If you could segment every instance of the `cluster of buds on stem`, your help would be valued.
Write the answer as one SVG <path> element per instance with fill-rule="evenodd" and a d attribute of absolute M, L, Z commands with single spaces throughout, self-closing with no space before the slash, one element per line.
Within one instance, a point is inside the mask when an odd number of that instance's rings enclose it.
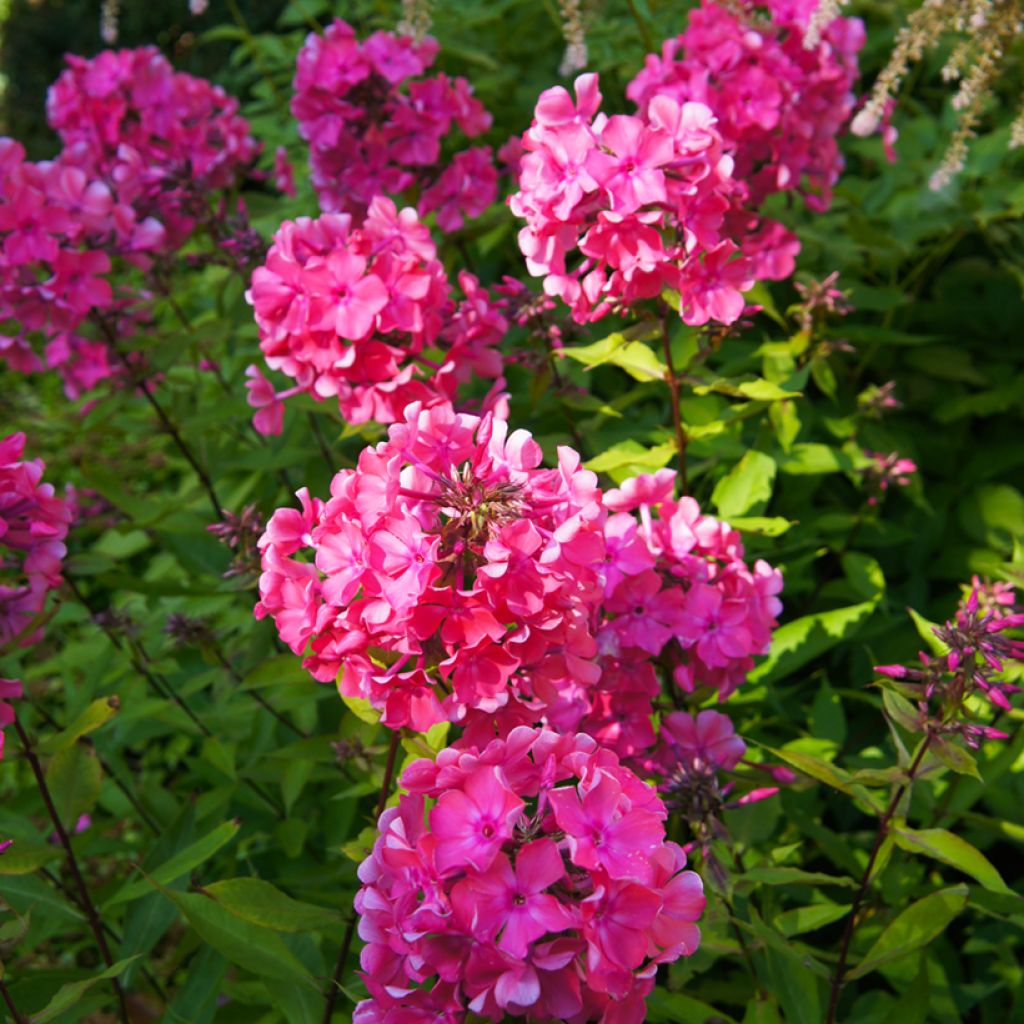
<path fill-rule="evenodd" d="M 917 714 L 901 722 L 909 728 L 934 736 L 960 736 L 969 747 L 977 748 L 984 739 L 1005 739 L 1007 734 L 976 720 L 970 698 L 982 694 L 1002 713 L 1011 709 L 1009 697 L 1021 689 L 1004 678 L 1007 661 L 1024 661 L 1024 642 L 1004 634 L 1024 626 L 1024 615 L 1013 611 L 1011 587 L 975 585 L 957 611 L 955 618 L 932 629 L 946 651 L 940 655 L 919 654 L 921 668 L 893 665 L 878 666 L 875 671 L 897 683 L 897 690 L 916 702 Z"/>

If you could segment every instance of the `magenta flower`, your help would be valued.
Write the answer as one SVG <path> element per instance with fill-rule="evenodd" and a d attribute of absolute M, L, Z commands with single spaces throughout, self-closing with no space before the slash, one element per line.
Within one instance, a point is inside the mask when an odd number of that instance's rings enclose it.
<path fill-rule="evenodd" d="M 481 872 L 487 872 L 503 843 L 511 838 L 513 829 L 524 807 L 523 801 L 514 794 L 502 780 L 497 770 L 484 768 L 469 777 L 463 790 L 444 793 L 430 813 L 430 823 L 436 838 L 435 864 L 442 875 L 469 865 Z"/>
<path fill-rule="evenodd" d="M 620 784 L 610 775 L 599 771 L 595 780 L 581 795 L 582 787 L 552 790 L 548 795 L 558 826 L 565 831 L 573 863 L 589 869 L 603 868 L 615 877 L 645 879 L 649 874 L 648 854 L 662 841 L 663 829 L 658 816 L 643 810 L 630 811 L 624 814 L 617 810 L 622 792 Z"/>
<path fill-rule="evenodd" d="M 370 999 L 358 1006 L 353 1019 L 360 1022 L 463 1019 L 467 1012 L 495 1021 L 504 1017 L 641 1024 L 656 967 L 695 952 L 701 938 L 696 923 L 703 910 L 702 886 L 679 847 L 664 840 L 664 808 L 654 791 L 587 736 L 557 733 L 549 729 L 514 728 L 505 740 L 442 750 L 435 761 L 418 760 L 404 771 L 399 805 L 380 816 L 378 842 L 358 871 L 363 886 L 356 899 L 360 934 L 366 943 L 360 958 Z M 600 820 L 638 829 L 646 836 L 642 856 L 614 855 L 588 868 L 575 855 Z M 592 800 L 581 817 L 559 815 L 555 805 L 568 794 L 602 787 L 598 806 Z M 437 800 L 424 828 L 424 798 Z M 511 829 L 502 814 L 505 807 L 517 821 Z M 496 833 L 485 839 L 481 829 L 490 827 Z M 490 845 L 500 830 L 498 850 Z"/>
<path fill-rule="evenodd" d="M 517 958 L 524 958 L 531 943 L 545 934 L 561 932 L 576 925 L 576 919 L 568 907 L 544 892 L 565 876 L 566 870 L 555 843 L 549 839 L 541 839 L 520 848 L 514 867 L 504 854 L 498 856 L 486 873 L 460 883 L 453 890 L 453 902 L 457 905 L 462 901 L 468 902 L 486 925 L 493 928 L 498 948 Z"/>

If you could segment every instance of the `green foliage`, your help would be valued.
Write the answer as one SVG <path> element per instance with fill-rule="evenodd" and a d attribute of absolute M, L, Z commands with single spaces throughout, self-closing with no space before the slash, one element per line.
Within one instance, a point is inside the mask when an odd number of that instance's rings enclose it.
<path fill-rule="evenodd" d="M 935 740 L 908 788 L 916 705 L 897 687 L 875 687 L 872 665 L 913 661 L 919 648 L 942 653 L 930 624 L 946 620 L 972 574 L 1024 584 L 1024 449 L 1017 435 L 1024 406 L 1024 201 L 1017 158 L 1003 155 L 1004 127 L 974 147 L 965 174 L 940 195 L 924 188 L 944 136 L 925 71 L 924 89 L 898 108 L 899 162 L 884 163 L 879 139 L 843 139 L 848 166 L 828 214 L 778 210 L 801 236 L 800 276 L 819 280 L 836 269 L 855 311 L 805 332 L 791 315 L 799 298 L 790 281 L 759 287 L 752 298 L 765 308 L 750 328 L 725 338 L 649 319 L 567 327 L 566 347 L 552 360 L 518 330 L 506 345 L 531 357 L 507 369 L 514 424 L 531 429 L 552 458 L 557 444 L 573 444 L 607 485 L 678 463 L 665 345 L 678 375 L 690 493 L 741 531 L 749 554 L 784 569 L 784 624 L 729 707 L 754 761 L 790 765 L 797 778 L 771 799 L 724 813 L 733 845 L 716 844 L 722 875 L 699 863 L 710 898 L 699 952 L 662 970 L 647 1013 L 650 1021 L 820 1024 L 841 942 L 884 810 L 898 802 L 856 919 L 838 1020 L 885 1023 L 1024 1020 L 1024 972 L 1020 969 L 1024 748 L 1018 709 L 999 722 L 1011 738 L 970 753 L 952 740 Z M 18 716 L 34 739 L 59 819 L 72 835 L 73 848 L 106 930 L 115 965 L 106 971 L 71 874 L 14 735 L 0 771 L 0 834 L 15 843 L 0 859 L 0 951 L 13 1001 L 32 1021 L 110 1019 L 114 975 L 160 1019 L 188 1024 L 320 1020 L 343 947 L 335 1021 L 348 1020 L 360 987 L 357 940 L 346 946 L 359 863 L 371 845 L 389 738 L 371 707 L 315 683 L 265 622 L 253 620 L 254 573 L 224 577 L 234 555 L 208 532 L 212 510 L 199 480 L 139 394 L 114 390 L 73 406 L 51 377 L 1 376 L 2 420 L 28 432 L 52 482 L 72 482 L 89 508 L 71 536 L 67 578 L 41 646 L 0 652 L 0 674 L 26 680 Z M 160 379 L 160 400 L 232 512 L 253 503 L 265 518 L 303 486 L 324 497 L 333 472 L 383 435 L 379 427 L 344 425 L 329 405 L 291 398 L 283 436 L 261 440 L 249 428 L 243 376 L 258 341 L 241 282 L 219 267 L 175 280 L 175 307 L 157 297 L 154 322 L 137 344 Z M 497 120 L 487 142 L 498 144 L 527 125 L 538 92 L 554 83 L 563 47 L 555 3 L 470 0 L 433 4 L 442 69 L 469 77 Z M 217 7 L 199 22 L 187 66 L 216 74 L 240 96 L 268 155 L 284 144 L 301 169 L 306 158 L 286 109 L 295 54 L 312 22 L 324 23 L 337 4 L 295 0 L 287 4 L 239 5 L 250 32 Z M 682 29 L 680 4 L 615 0 L 588 20 L 589 51 L 610 110 L 627 108 L 621 88 L 641 64 L 646 45 Z M 501 203 L 444 244 L 449 269 L 469 258 L 482 280 L 523 272 L 512 218 Z M 80 22 L 15 2 L 4 43 L 34 62 L 36 31 L 68 43 Z M 911 486 L 871 493 L 864 450 L 901 452 L 920 466 Z M 262 232 L 317 207 L 302 171 L 297 198 L 245 197 Z M 9 125 L 42 120 L 29 68 L 10 63 Z M 860 3 L 870 28 L 865 81 L 885 59 L 895 4 Z M 342 13 L 367 30 L 394 26 L 399 4 L 355 0 Z M 126 27 L 125 43 L 155 40 L 179 53 L 183 0 L 169 29 Z M 440 733 L 405 744 L 397 761 L 432 755 L 446 740 Z M 203 639 L 175 638 L 166 627 L 174 614 L 203 621 Z M 892 379 L 902 407 L 877 415 L 870 396 Z M 223 381 L 199 368 L 210 357 Z"/>

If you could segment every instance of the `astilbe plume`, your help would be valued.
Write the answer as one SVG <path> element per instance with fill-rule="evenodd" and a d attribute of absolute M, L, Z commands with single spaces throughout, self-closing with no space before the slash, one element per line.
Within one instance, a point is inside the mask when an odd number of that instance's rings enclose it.
<path fill-rule="evenodd" d="M 540 469 L 541 449 L 525 430 L 510 432 L 507 420 L 490 412 L 482 418 L 454 412 L 450 406 L 423 407 L 415 402 L 389 431 L 388 440 L 363 451 L 354 470 L 341 470 L 333 480 L 327 503 L 300 492 L 302 510 L 278 509 L 259 544 L 264 558 L 257 617 L 273 616 L 282 640 L 298 654 L 310 648 L 304 663 L 322 682 L 336 679 L 343 696 L 365 700 L 383 713 L 383 724 L 425 731 L 445 718 L 492 735 L 496 717 L 510 726 L 535 722 L 560 691 L 597 677 L 595 642 L 590 630 L 592 604 L 599 598 L 604 514 L 595 475 L 581 468 L 578 454 L 561 447 L 557 469 Z"/>
<path fill-rule="evenodd" d="M 495 346 L 508 329 L 499 307 L 469 272 L 461 272 L 459 282 L 465 298 L 458 303 L 449 297 L 449 283 L 429 232 L 411 208 L 399 210 L 386 198 L 376 197 L 359 227 L 348 213 L 286 221 L 277 232 L 264 265 L 255 269 L 247 299 L 252 304 L 267 365 L 295 380 L 295 386 L 279 394 L 257 368 L 250 368 L 250 403 L 260 410 L 255 426 L 263 433 L 280 433 L 284 398 L 303 390 L 318 399 L 336 398 L 343 417 L 352 422 L 394 422 L 411 401 L 434 402 L 453 398 L 459 383 L 472 376 L 498 378 L 502 363 Z M 441 365 L 423 355 L 426 348 L 440 348 L 445 359 Z"/>
<path fill-rule="evenodd" d="M 725 152 L 734 158 L 740 206 L 729 219 L 742 221 L 745 210 L 756 210 L 772 192 L 798 191 L 812 210 L 823 211 L 830 205 L 832 188 L 844 167 L 836 139 L 855 108 L 854 84 L 858 75 L 857 55 L 865 40 L 864 24 L 857 18 L 834 18 L 811 48 L 803 44 L 808 22 L 818 5 L 816 0 L 767 0 L 767 17 L 762 17 L 750 1 L 727 5 L 704 0 L 690 14 L 686 32 L 664 42 L 661 55 L 648 55 L 645 67 L 628 86 L 627 94 L 644 112 L 656 97 L 669 95 L 681 104 L 690 101 L 702 102 L 713 112 Z"/>
<path fill-rule="evenodd" d="M 521 727 L 481 748 L 443 750 L 434 761 L 416 761 L 403 773 L 404 796 L 380 817 L 378 842 L 358 871 L 363 887 L 356 897 L 360 936 L 367 942 L 360 957 L 371 998 L 356 1007 L 356 1024 L 400 1024 L 413 1020 L 465 1021 L 469 1014 L 495 1021 L 509 1018 L 635 1024 L 645 1020 L 645 1003 L 659 965 L 693 953 L 701 941 L 697 922 L 706 904 L 699 876 L 685 869 L 686 856 L 678 845 L 664 840 L 665 807 L 656 792 L 589 737 Z"/>
<path fill-rule="evenodd" d="M 324 212 L 346 212 L 361 220 L 376 195 L 399 195 L 415 189 L 421 216 L 435 210 L 442 230 L 457 230 L 466 218 L 476 217 L 496 199 L 497 173 L 488 147 L 466 149 L 447 159 L 442 153 L 442 145 L 455 123 L 469 139 L 489 129 L 492 120 L 465 79 L 438 74 L 424 78 L 438 51 L 437 41 L 377 32 L 360 43 L 351 26 L 337 18 L 322 34 L 311 33 L 298 56 L 292 106 L 300 134 L 310 145 L 311 178 Z"/>
<path fill-rule="evenodd" d="M 68 67 L 50 89 L 47 100 L 47 118 L 64 145 L 64 159 L 109 184 L 121 203 L 130 204 L 140 216 L 154 215 L 165 226 L 168 251 L 178 249 L 193 230 L 197 219 L 207 214 L 209 195 L 232 187 L 260 154 L 260 144 L 253 138 L 247 121 L 238 114 L 239 102 L 208 81 L 177 71 L 154 46 L 103 52 L 91 59 L 68 55 Z"/>
<path fill-rule="evenodd" d="M 93 313 L 123 317 L 127 299 L 116 294 L 110 279 L 114 260 L 119 258 L 145 268 L 165 243 L 164 226 L 153 217 L 140 215 L 118 195 L 116 187 L 62 157 L 51 161 L 26 161 L 23 147 L 12 139 L 0 138 L 0 321 L 15 321 L 18 330 L 0 336 L 0 357 L 16 372 L 33 373 L 48 368 L 58 370 L 68 397 L 76 397 L 116 371 L 106 344 L 87 336 L 86 322 Z"/>
<path fill-rule="evenodd" d="M 52 484 L 41 482 L 45 466 L 41 459 L 24 461 L 25 434 L 15 432 L 0 441 L 0 647 L 16 642 L 23 646 L 38 642 L 42 635 L 41 630 L 30 630 L 33 620 L 43 610 L 48 592 L 62 584 L 61 564 L 66 552 L 64 542 L 74 515 L 73 494 L 62 497 L 56 495 Z"/>

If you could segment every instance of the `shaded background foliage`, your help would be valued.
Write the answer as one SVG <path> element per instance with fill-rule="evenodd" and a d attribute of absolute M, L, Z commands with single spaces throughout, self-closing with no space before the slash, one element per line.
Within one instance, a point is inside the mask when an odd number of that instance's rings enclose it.
<path fill-rule="evenodd" d="M 896 760 L 870 667 L 909 658 L 925 643 L 906 608 L 936 622 L 947 617 L 972 573 L 1024 583 L 1021 413 L 1024 408 L 1023 189 L 998 103 L 963 175 L 941 194 L 924 187 L 953 124 L 935 62 L 921 69 L 897 112 L 899 162 L 886 163 L 879 139 L 843 141 L 849 166 L 827 215 L 779 207 L 803 243 L 798 276 L 838 275 L 855 311 L 803 339 L 786 310 L 798 299 L 790 281 L 757 294 L 767 309 L 745 333 L 724 342 L 704 376 L 762 378 L 799 397 L 750 402 L 716 389 L 684 399 L 695 496 L 709 509 L 748 520 L 748 549 L 785 570 L 785 614 L 774 652 L 730 702 L 740 732 L 752 741 L 853 769 L 885 769 Z M 31 694 L 23 704 L 36 732 L 49 736 L 115 693 L 119 708 L 84 740 L 65 745 L 68 822 L 87 812 L 93 821 L 75 840 L 120 958 L 140 955 L 122 975 L 141 1021 L 320 1021 L 323 987 L 339 952 L 373 813 L 387 740 L 278 648 L 271 625 L 252 621 L 252 577 L 222 578 L 232 556 L 207 530 L 210 514 L 195 480 L 140 400 L 115 395 L 73 415 L 52 377 L 25 382 L 1 372 L 0 413 L 48 461 L 47 479 L 93 489 L 103 500 L 72 532 L 67 573 L 83 600 L 66 590 L 44 646 L 18 668 Z M 670 968 L 650 1004 L 650 1021 L 819 1022 L 851 882 L 863 872 L 874 820 L 834 786 L 804 777 L 775 798 L 727 817 L 745 862 L 732 881 L 734 909 L 755 963 L 749 975 L 722 901 L 712 892 L 700 952 Z M 242 380 L 258 340 L 240 282 L 214 267 L 177 283 L 189 331 L 164 306 L 144 346 L 151 365 L 164 374 L 160 395 L 232 511 L 252 502 L 266 516 L 303 484 L 317 495 L 378 431 L 342 425 L 330 408 L 299 397 L 282 436 L 261 444 L 249 430 Z M 305 158 L 287 109 L 294 58 L 312 19 L 339 13 L 365 31 L 395 25 L 395 3 L 237 2 L 244 28 L 215 0 L 208 15 L 192 21 L 183 4 L 124 4 L 121 44 L 158 43 L 186 70 L 212 77 L 238 96 L 268 154 L 285 144 L 301 169 Z M 1018 959 L 1024 898 L 993 893 L 969 879 L 968 907 L 846 993 L 841 1018 L 863 1022 L 1024 1020 L 1024 979 Z M 97 956 L 74 905 L 62 892 L 58 849 L 47 844 L 25 764 L 4 764 L 0 830 L 19 844 L 0 861 L 0 893 L 18 916 L 0 934 L 9 983 L 20 1007 L 38 1011 L 64 981 L 96 975 Z M 535 361 L 509 370 L 514 421 L 533 430 L 547 451 L 582 438 L 585 455 L 613 481 L 671 462 L 665 388 L 637 382 L 617 368 L 562 364 L 576 390 L 559 391 Z M 435 4 L 441 69 L 468 76 L 496 120 L 488 141 L 498 144 L 527 125 L 538 92 L 555 82 L 563 45 L 554 3 L 478 0 Z M 955 831 L 983 851 L 1011 887 L 1020 890 L 1024 751 L 1019 709 L 1002 721 L 1012 738 L 979 753 L 980 779 L 947 773 L 916 787 L 907 820 Z M 89 55 L 100 48 L 96 4 L 14 1 L 4 27 L 5 129 L 44 157 L 54 145 L 42 128 L 43 95 L 65 48 Z M 588 7 L 587 39 L 609 109 L 627 109 L 622 93 L 650 45 L 683 28 L 683 4 L 636 1 Z M 901 905 L 965 878 L 958 870 L 896 850 L 877 885 L 854 949 L 864 955 Z M 444 251 L 450 269 L 468 256 L 484 281 L 522 272 L 513 220 L 500 205 L 463 229 Z M 862 448 L 911 456 L 921 469 L 912 486 L 867 505 Z M 868 22 L 864 86 L 885 60 L 904 4 L 854 4 Z M 300 169 L 298 198 L 247 195 L 256 223 L 268 236 L 283 218 L 316 211 L 314 195 Z M 275 904 L 266 893 L 213 909 L 200 894 L 227 879 L 261 877 L 305 906 Z M 857 396 L 892 379 L 903 407 L 878 420 L 864 414 Z M 80 1020 L 109 999 L 96 984 L 60 1020 Z M 232 388 L 230 398 L 196 364 L 212 353 Z M 673 340 L 679 363 L 694 351 L 695 333 L 680 327 Z M 202 620 L 202 628 L 183 635 L 172 616 Z M 599 324 L 571 340 L 580 346 L 606 333 Z M 354 951 L 342 983 L 358 993 Z M 1019 95 L 1019 74 L 1001 87 Z"/>

